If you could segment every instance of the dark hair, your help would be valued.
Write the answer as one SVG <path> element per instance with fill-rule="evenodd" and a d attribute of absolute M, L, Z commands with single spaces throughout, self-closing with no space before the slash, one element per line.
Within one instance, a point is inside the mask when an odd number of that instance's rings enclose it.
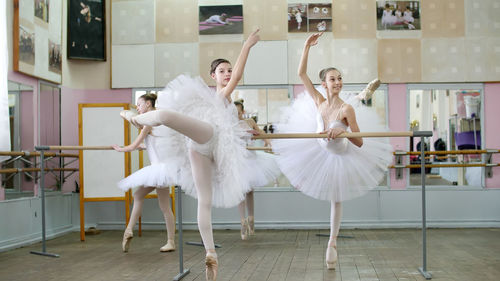
<path fill-rule="evenodd" d="M 329 68 L 322 69 L 319 74 L 319 76 L 320 80 L 324 82 L 326 77 L 327 73 L 331 71 L 335 71 L 334 70 L 339 72 L 339 73 L 341 72 L 337 69 L 333 67 L 329 67 Z"/>
<path fill-rule="evenodd" d="M 155 102 L 157 98 L 157 95 L 152 93 L 148 93 L 146 94 L 145 94 L 139 97 L 139 98 L 144 100 L 145 101 L 150 101 L 151 103 L 151 105 L 154 109 L 155 105 Z"/>
<path fill-rule="evenodd" d="M 218 59 L 214 59 L 216 60 L 212 61 L 210 69 L 210 75 L 214 73 L 218 65 L 222 63 L 226 63 L 230 64 L 230 62 L 229 61 L 225 59 L 220 58 Z"/>
<path fill-rule="evenodd" d="M 244 100 L 242 99 L 237 99 L 239 100 L 235 100 L 234 103 L 237 107 L 237 105 L 241 106 L 242 110 L 244 110 Z"/>

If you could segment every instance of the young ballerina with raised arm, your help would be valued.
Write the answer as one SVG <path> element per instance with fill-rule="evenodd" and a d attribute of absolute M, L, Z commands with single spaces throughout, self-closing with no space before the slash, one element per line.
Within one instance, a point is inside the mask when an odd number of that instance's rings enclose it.
<path fill-rule="evenodd" d="M 250 34 L 245 42 L 233 68 L 227 60 L 219 59 L 212 62 L 210 73 L 216 84 L 216 91 L 209 88 L 200 77 L 195 79 L 182 75 L 170 82 L 158 98 L 158 105 L 160 109 L 135 116 L 129 112 L 124 112 L 123 116 L 133 124 L 141 126 L 155 126 L 164 125 L 184 135 L 183 143 L 176 148 L 185 151 L 185 157 L 178 162 L 183 166 L 180 178 L 180 185 L 186 193 L 198 198 L 198 209 L 197 214 L 198 226 L 206 251 L 206 280 L 215 280 L 217 275 L 218 263 L 214 245 L 211 218 L 211 207 L 231 207 L 236 205 L 244 199 L 244 195 L 250 190 L 250 179 L 246 171 L 252 168 L 246 158 L 246 144 L 243 138 L 249 134 L 239 124 L 235 107 L 232 103 L 230 96 L 242 76 L 250 49 L 259 41 L 258 30 Z"/>
<path fill-rule="evenodd" d="M 330 236 L 326 252 L 326 264 L 328 269 L 335 269 L 337 261 L 337 236 L 339 231 L 341 218 L 341 202 L 362 195 L 370 189 L 376 187 L 383 178 L 392 157 L 392 147 L 385 143 L 357 138 L 336 138 L 345 131 L 360 132 L 354 107 L 344 102 L 339 96 L 343 85 L 341 73 L 337 69 L 332 67 L 321 70 L 320 74 L 321 84 L 326 92 L 326 98 L 316 89 L 307 74 L 307 61 L 310 48 L 315 45 L 322 33 L 317 33 L 312 35 L 306 40 L 298 71 L 301 80 L 304 84 L 307 93 L 297 98 L 282 118 L 282 124 L 277 125 L 280 133 L 312 132 L 327 133 L 328 139 L 309 139 L 273 140 L 273 149 L 278 155 L 277 161 L 281 170 L 294 186 L 305 194 L 317 199 L 331 201 Z M 360 97 L 369 97 L 381 82 L 375 80 L 362 92 Z"/>
<path fill-rule="evenodd" d="M 168 142 L 170 141 L 161 131 L 170 130 L 165 127 L 156 127 L 154 128 L 146 126 L 142 130 L 134 142 L 128 146 L 122 147 L 113 144 L 113 147 L 116 151 L 123 152 L 129 152 L 139 148 L 144 141 L 151 165 L 143 168 L 137 171 L 126 178 L 118 182 L 118 187 L 125 191 L 135 187 L 140 187 L 134 193 L 134 202 L 132 212 L 127 226 L 123 236 L 122 246 L 123 252 L 128 252 L 131 240 L 133 237 L 133 229 L 141 213 L 144 200 L 147 194 L 156 189 L 159 205 L 165 219 L 168 239 L 167 244 L 160 248 L 161 252 L 175 251 L 175 221 L 171 207 L 170 200 L 170 186 L 177 184 L 177 179 L 178 171 L 176 165 L 168 162 L 174 156 Z M 137 112 L 141 114 L 155 110 L 155 102 L 157 98 L 155 94 L 145 94 L 140 97 L 137 102 Z"/>

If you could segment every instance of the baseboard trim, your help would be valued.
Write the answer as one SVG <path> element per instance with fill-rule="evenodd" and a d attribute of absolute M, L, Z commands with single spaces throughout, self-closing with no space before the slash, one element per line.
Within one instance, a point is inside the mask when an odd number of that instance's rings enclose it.
<path fill-rule="evenodd" d="M 38 232 L 32 233 L 31 234 L 2 241 L 0 241 L 0 252 L 22 247 L 38 243 L 42 241 L 42 231 Z M 46 235 L 47 240 L 55 238 L 77 230 L 78 228 L 72 225 L 67 225 L 63 226 L 47 230 Z"/>

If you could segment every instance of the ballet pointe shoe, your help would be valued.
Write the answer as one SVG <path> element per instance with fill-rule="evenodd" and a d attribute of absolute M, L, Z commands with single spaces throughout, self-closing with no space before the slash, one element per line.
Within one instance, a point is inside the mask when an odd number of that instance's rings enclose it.
<path fill-rule="evenodd" d="M 335 270 L 338 258 L 337 253 L 336 246 L 328 246 L 327 250 L 326 251 L 326 265 L 328 270 Z"/>
<path fill-rule="evenodd" d="M 208 252 L 206 256 L 205 262 L 206 264 L 206 280 L 209 281 L 215 281 L 217 276 L 218 266 L 217 254 L 216 253 Z"/>
<path fill-rule="evenodd" d="M 363 91 L 359 93 L 359 96 L 361 100 L 369 100 L 372 96 L 375 90 L 380 86 L 381 82 L 378 78 L 376 79 L 375 79 L 369 83 L 368 84 Z"/>
<path fill-rule="evenodd" d="M 176 249 L 174 240 L 170 239 L 167 242 L 167 244 L 160 248 L 160 252 L 168 252 L 175 251 L 175 249 Z"/>
<path fill-rule="evenodd" d="M 254 217 L 252 216 L 248 216 L 247 221 L 248 219 L 248 233 L 250 236 L 254 236 L 255 234 L 254 221 Z"/>
<path fill-rule="evenodd" d="M 123 236 L 122 244 L 122 248 L 123 252 L 128 252 L 132 238 L 133 238 L 133 234 L 132 230 L 126 229 Z"/>
<path fill-rule="evenodd" d="M 136 123 L 135 121 L 135 117 L 139 115 L 130 110 L 124 110 L 120 112 L 120 116 L 124 119 L 126 120 L 137 128 L 140 129 L 142 129 L 143 126 Z"/>
<path fill-rule="evenodd" d="M 242 241 L 243 240 L 248 240 L 248 223 L 247 219 L 242 219 L 241 222 L 241 230 L 240 232 Z"/>

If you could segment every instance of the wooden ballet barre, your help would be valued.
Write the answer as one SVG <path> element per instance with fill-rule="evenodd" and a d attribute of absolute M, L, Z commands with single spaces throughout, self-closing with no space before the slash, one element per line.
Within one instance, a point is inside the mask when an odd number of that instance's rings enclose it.
<path fill-rule="evenodd" d="M 34 151 L 36 152 L 20 151 L 0 151 L 0 156 L 18 156 L 33 157 L 40 156 L 40 152 Z M 45 153 L 44 155 L 47 157 L 64 157 L 77 158 L 80 156 L 77 154 L 57 153 Z"/>
<path fill-rule="evenodd" d="M 9 168 L 7 169 L 2 169 L 0 170 L 0 174 L 16 173 L 21 172 L 38 172 L 42 169 L 38 168 Z M 78 169 L 76 168 L 45 168 L 44 171 L 78 171 Z"/>
<path fill-rule="evenodd" d="M 401 131 L 399 132 L 355 132 L 343 133 L 336 137 L 339 138 L 344 138 L 375 137 L 411 137 L 416 136 L 416 132 L 408 131 Z M 275 134 L 264 134 L 253 136 L 252 139 L 283 139 L 306 138 L 327 138 L 328 136 L 327 134 L 315 133 L 279 133 Z M 432 135 L 432 132 L 429 133 Z"/>
<path fill-rule="evenodd" d="M 483 167 L 500 166 L 500 162 L 499 164 L 495 164 L 473 163 L 469 163 L 467 164 L 425 164 L 426 169 L 427 168 L 449 168 L 470 167 Z M 407 165 L 392 165 L 388 167 L 390 168 L 421 168 L 421 164 L 411 164 Z"/>
<path fill-rule="evenodd" d="M 113 150 L 113 147 L 111 146 L 55 146 L 49 145 L 51 146 L 36 146 L 37 150 Z"/>
<path fill-rule="evenodd" d="M 461 150 L 441 151 L 424 151 L 425 155 L 437 155 L 456 154 L 473 154 L 494 153 L 500 153 L 500 150 Z M 419 155 L 422 153 L 420 152 L 406 152 L 402 151 L 400 152 L 394 152 L 395 155 Z"/>
<path fill-rule="evenodd" d="M 257 150 L 268 151 L 272 151 L 272 147 L 247 147 L 247 150 L 251 150 L 255 151 Z"/>

